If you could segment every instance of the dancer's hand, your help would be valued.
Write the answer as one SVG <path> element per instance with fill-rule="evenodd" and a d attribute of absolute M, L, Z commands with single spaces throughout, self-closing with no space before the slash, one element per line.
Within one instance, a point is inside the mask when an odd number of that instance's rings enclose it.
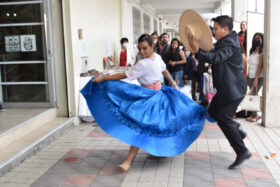
<path fill-rule="evenodd" d="M 104 81 L 104 77 L 102 76 L 97 76 L 91 81 L 96 82 L 98 82 L 96 83 Z"/>
<path fill-rule="evenodd" d="M 198 43 L 196 39 L 194 39 L 193 34 L 192 36 L 189 32 L 188 36 L 189 44 L 191 48 L 192 48 L 194 53 L 197 53 L 199 49 Z"/>

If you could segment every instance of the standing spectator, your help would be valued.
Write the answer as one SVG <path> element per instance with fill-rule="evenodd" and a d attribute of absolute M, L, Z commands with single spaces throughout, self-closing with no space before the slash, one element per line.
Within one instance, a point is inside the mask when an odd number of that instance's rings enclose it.
<path fill-rule="evenodd" d="M 242 52 L 243 61 L 244 71 L 244 75 L 246 78 L 247 74 L 247 25 L 246 21 L 242 21 L 240 24 L 240 29 L 242 30 L 238 33 L 238 37 L 239 39 Z"/>
<path fill-rule="evenodd" d="M 263 83 L 263 47 L 264 37 L 262 33 L 255 33 L 252 42 L 252 46 L 250 50 L 250 54 L 248 60 L 249 67 L 248 72 L 248 82 L 250 89 L 253 87 L 254 87 L 254 89 L 252 93 L 252 95 L 257 95 L 258 92 L 261 87 L 262 87 Z M 245 120 L 252 122 L 253 122 L 257 121 L 260 117 L 258 116 L 257 112 L 253 112 L 251 116 Z"/>
<path fill-rule="evenodd" d="M 183 66 L 184 72 L 183 79 L 185 83 L 185 85 L 192 85 L 192 75 L 195 70 L 195 62 L 196 64 L 194 57 L 193 59 L 192 53 L 191 53 L 185 49 L 186 53 L 185 51 L 186 61 L 187 61 Z"/>
<path fill-rule="evenodd" d="M 247 25 L 246 21 L 242 21 L 240 24 L 240 28 L 241 30 L 238 34 L 239 42 L 240 40 L 241 48 L 242 52 L 246 54 L 247 48 Z"/>
<path fill-rule="evenodd" d="M 197 96 L 196 96 L 198 84 L 200 81 L 199 75 L 198 74 L 197 69 L 199 62 L 197 58 L 195 57 L 195 53 L 191 53 L 192 58 L 195 60 L 194 70 L 192 74 L 192 99 L 196 101 L 197 101 Z"/>
<path fill-rule="evenodd" d="M 157 32 L 153 32 L 151 35 L 153 40 L 153 44 L 154 52 L 158 53 L 160 42 L 159 43 L 159 38 Z"/>
<path fill-rule="evenodd" d="M 204 76 L 203 92 L 205 96 L 206 101 L 207 99 L 207 101 L 209 105 L 212 99 L 216 93 L 216 89 L 214 88 L 213 81 L 211 64 L 209 65 L 208 66 L 208 72 L 206 72 L 203 74 Z"/>
<path fill-rule="evenodd" d="M 183 76 L 184 72 L 183 69 L 183 64 L 187 63 L 186 62 L 185 54 L 184 53 L 179 47 L 179 41 L 177 38 L 173 38 L 171 42 L 171 45 L 168 56 L 168 64 L 167 68 L 171 75 L 173 79 L 179 83 L 179 87 L 182 87 L 183 85 Z"/>
<path fill-rule="evenodd" d="M 161 33 L 160 40 L 161 38 L 160 42 L 159 49 L 158 51 L 163 60 L 167 65 L 168 62 L 168 55 L 170 47 L 169 43 L 168 45 L 169 39 L 169 35 L 167 33 L 163 33 L 162 35 Z"/>
<path fill-rule="evenodd" d="M 168 44 L 169 40 L 169 35 L 166 33 L 162 33 L 159 38 L 160 38 L 159 44 L 157 48 L 157 53 L 159 54 L 166 65 L 168 64 L 168 54 L 170 49 L 170 45 Z M 165 77 L 164 80 L 165 85 L 168 85 L 169 83 L 169 82 Z"/>
<path fill-rule="evenodd" d="M 134 65 L 136 56 L 133 49 L 129 47 L 129 42 L 128 38 L 122 38 L 120 41 L 121 47 L 118 51 L 117 55 L 118 65 L 122 67 L 129 66 L 130 66 Z"/>

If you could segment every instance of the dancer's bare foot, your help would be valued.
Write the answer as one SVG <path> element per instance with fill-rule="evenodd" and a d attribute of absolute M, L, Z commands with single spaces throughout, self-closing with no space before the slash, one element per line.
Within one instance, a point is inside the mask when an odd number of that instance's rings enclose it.
<path fill-rule="evenodd" d="M 128 170 L 130 167 L 139 149 L 139 148 L 132 146 L 131 145 L 129 153 L 126 159 L 122 164 L 118 165 L 118 167 L 124 171 L 128 171 Z"/>
<path fill-rule="evenodd" d="M 127 171 L 128 171 L 131 165 L 132 164 L 127 163 L 123 163 L 117 166 L 119 167 L 119 168 L 126 172 Z"/>

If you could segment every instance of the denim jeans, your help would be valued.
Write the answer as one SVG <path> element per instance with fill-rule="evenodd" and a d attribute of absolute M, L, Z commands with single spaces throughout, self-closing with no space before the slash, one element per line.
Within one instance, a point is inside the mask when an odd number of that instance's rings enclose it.
<path fill-rule="evenodd" d="M 182 87 L 183 87 L 183 72 L 185 71 L 181 70 L 180 71 L 172 72 L 170 73 L 172 77 L 175 81 L 179 81 L 179 85 L 177 86 Z"/>

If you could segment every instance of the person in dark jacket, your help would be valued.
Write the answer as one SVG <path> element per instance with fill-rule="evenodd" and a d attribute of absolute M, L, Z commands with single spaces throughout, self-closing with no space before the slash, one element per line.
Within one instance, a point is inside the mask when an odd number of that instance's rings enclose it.
<path fill-rule="evenodd" d="M 186 64 L 186 60 L 184 52 L 180 48 L 179 43 L 180 43 L 178 39 L 177 38 L 173 38 L 171 42 L 171 46 L 169 50 L 168 57 L 168 61 L 167 68 L 171 75 L 173 79 L 177 82 L 179 87 L 183 87 L 183 75 L 184 73 L 183 69 L 183 65 Z"/>
<path fill-rule="evenodd" d="M 156 49 L 157 53 L 161 56 L 163 61 L 164 61 L 167 66 L 168 64 L 168 58 L 170 47 L 169 43 L 168 45 L 169 39 L 169 35 L 166 33 L 162 33 L 159 38 L 160 38 L 160 45 L 158 45 Z M 169 82 L 165 77 L 164 80 L 165 85 L 169 85 Z"/>
<path fill-rule="evenodd" d="M 191 52 L 191 54 L 187 56 L 186 54 L 186 59 L 187 61 L 183 66 L 184 73 L 183 78 L 185 82 L 186 85 L 191 85 L 192 83 L 192 77 L 193 73 L 195 70 L 196 63 L 194 58 L 192 54 Z M 184 49 L 183 50 L 184 52 Z"/>
<path fill-rule="evenodd" d="M 228 16 L 219 16 L 213 19 L 214 23 L 214 28 L 213 32 L 217 41 L 214 50 L 210 52 L 205 51 L 198 47 L 198 42 L 190 34 L 189 37 L 190 46 L 197 55 L 197 57 L 212 64 L 213 72 L 213 82 L 217 92 L 210 105 L 208 112 L 210 116 L 214 118 L 232 146 L 237 156 L 234 162 L 229 167 L 229 169 L 233 169 L 247 159 L 251 157 L 251 153 L 246 147 L 243 140 L 247 135 L 244 131 L 240 129 L 240 124 L 233 120 L 233 116 L 236 111 L 238 106 L 245 96 L 247 88 L 242 61 L 242 54 L 237 33 L 233 31 L 232 32 L 233 24 L 232 18 Z"/>

